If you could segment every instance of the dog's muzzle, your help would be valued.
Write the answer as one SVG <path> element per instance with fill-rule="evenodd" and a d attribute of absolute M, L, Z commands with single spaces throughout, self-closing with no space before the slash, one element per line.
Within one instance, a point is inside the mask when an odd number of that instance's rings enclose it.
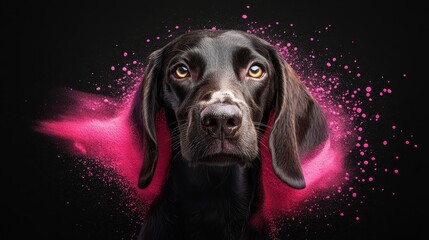
<path fill-rule="evenodd" d="M 202 110 L 200 114 L 201 124 L 202 128 L 206 133 L 214 138 L 222 139 L 226 138 L 230 138 L 234 137 L 241 126 L 243 116 L 242 115 L 242 111 L 235 105 L 231 104 L 219 103 L 214 103 L 216 104 L 211 104 Z"/>

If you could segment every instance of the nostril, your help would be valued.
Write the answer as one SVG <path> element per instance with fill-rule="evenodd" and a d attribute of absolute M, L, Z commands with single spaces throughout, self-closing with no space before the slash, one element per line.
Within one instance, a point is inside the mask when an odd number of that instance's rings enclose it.
<path fill-rule="evenodd" d="M 228 127 L 234 127 L 240 125 L 240 122 L 238 118 L 229 118 L 228 120 L 227 118 L 226 125 Z"/>
<path fill-rule="evenodd" d="M 202 125 L 206 127 L 213 127 L 217 125 L 217 122 L 215 118 L 207 117 L 206 117 L 202 119 Z"/>

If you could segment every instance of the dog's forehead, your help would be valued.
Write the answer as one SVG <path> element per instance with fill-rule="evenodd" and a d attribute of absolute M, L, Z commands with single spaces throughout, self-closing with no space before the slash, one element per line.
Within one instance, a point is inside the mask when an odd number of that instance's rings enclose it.
<path fill-rule="evenodd" d="M 209 51 L 212 53 L 231 53 L 235 49 L 245 46 L 249 47 L 252 46 L 252 42 L 245 36 L 241 33 L 232 31 L 226 32 L 216 36 L 203 36 L 197 43 L 195 47 L 196 49 L 201 50 L 205 52 Z"/>

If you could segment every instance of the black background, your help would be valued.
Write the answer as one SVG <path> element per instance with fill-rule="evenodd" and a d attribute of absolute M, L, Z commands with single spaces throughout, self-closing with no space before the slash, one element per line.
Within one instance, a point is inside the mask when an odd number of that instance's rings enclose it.
<path fill-rule="evenodd" d="M 425 193 L 422 161 L 426 161 L 424 132 L 428 117 L 423 116 L 426 90 L 423 85 L 427 76 L 423 51 L 424 17 L 423 8 L 408 1 L 398 3 L 372 4 L 355 1 L 351 3 L 329 3 L 322 1 L 315 3 L 264 1 L 225 2 L 209 1 L 194 3 L 183 1 L 168 2 L 160 0 L 136 3 L 126 2 L 109 3 L 102 1 L 87 3 L 63 3 L 59 1 L 50 3 L 19 3 L 1 6 L 2 22 L 6 23 L 3 38 L 7 40 L 3 46 L 8 53 L 4 70 L 5 75 L 12 75 L 2 79 L 2 118 L 3 138 L 6 142 L 2 158 L 2 184 L 4 191 L 1 198 L 5 201 L 2 217 L 6 222 L 2 227 L 2 239 L 28 239 L 33 237 L 43 239 L 127 239 L 140 227 L 132 223 L 134 216 L 120 205 L 119 190 L 112 186 L 103 186 L 103 182 L 86 182 L 69 169 L 79 170 L 72 161 L 60 160 L 56 157 L 61 151 L 46 138 L 34 132 L 31 127 L 36 119 L 47 117 L 45 106 L 49 104 L 49 96 L 56 87 L 68 86 L 85 91 L 93 91 L 86 82 L 92 81 L 92 73 L 101 73 L 117 62 L 119 54 L 124 50 L 134 51 L 143 62 L 147 54 L 160 46 L 158 42 L 147 47 L 145 39 L 165 32 L 165 26 L 183 25 L 208 26 L 216 25 L 231 28 L 243 25 L 240 16 L 246 12 L 245 5 L 251 5 L 250 17 L 262 23 L 272 23 L 276 21 L 296 24 L 298 34 L 311 34 L 316 29 L 333 24 L 326 42 L 338 43 L 340 48 L 348 50 L 358 59 L 368 75 L 377 76 L 383 75 L 398 80 L 392 81 L 392 87 L 395 91 L 392 100 L 388 103 L 389 115 L 396 123 L 414 135 L 414 141 L 420 145 L 418 150 L 404 152 L 407 160 L 400 163 L 399 168 L 401 173 L 395 181 L 381 183 L 398 191 L 398 197 L 394 198 L 379 192 L 369 193 L 369 202 L 361 211 L 361 221 L 338 222 L 334 230 L 324 231 L 323 224 L 312 223 L 311 234 L 301 233 L 296 235 L 303 239 L 417 239 L 423 233 L 422 222 L 418 219 L 427 207 L 423 198 Z M 84 191 L 81 185 L 95 185 L 94 191 Z M 408 78 L 399 78 L 407 72 Z M 373 135 L 379 134 L 375 128 Z"/>

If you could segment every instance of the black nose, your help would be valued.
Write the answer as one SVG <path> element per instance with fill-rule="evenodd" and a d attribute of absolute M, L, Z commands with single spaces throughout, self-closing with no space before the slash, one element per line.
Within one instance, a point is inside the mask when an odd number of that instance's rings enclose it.
<path fill-rule="evenodd" d="M 240 127 L 242 122 L 242 113 L 240 109 L 235 105 L 218 103 L 207 106 L 200 114 L 201 123 L 204 130 L 212 136 L 217 138 L 230 137 L 234 136 Z"/>

